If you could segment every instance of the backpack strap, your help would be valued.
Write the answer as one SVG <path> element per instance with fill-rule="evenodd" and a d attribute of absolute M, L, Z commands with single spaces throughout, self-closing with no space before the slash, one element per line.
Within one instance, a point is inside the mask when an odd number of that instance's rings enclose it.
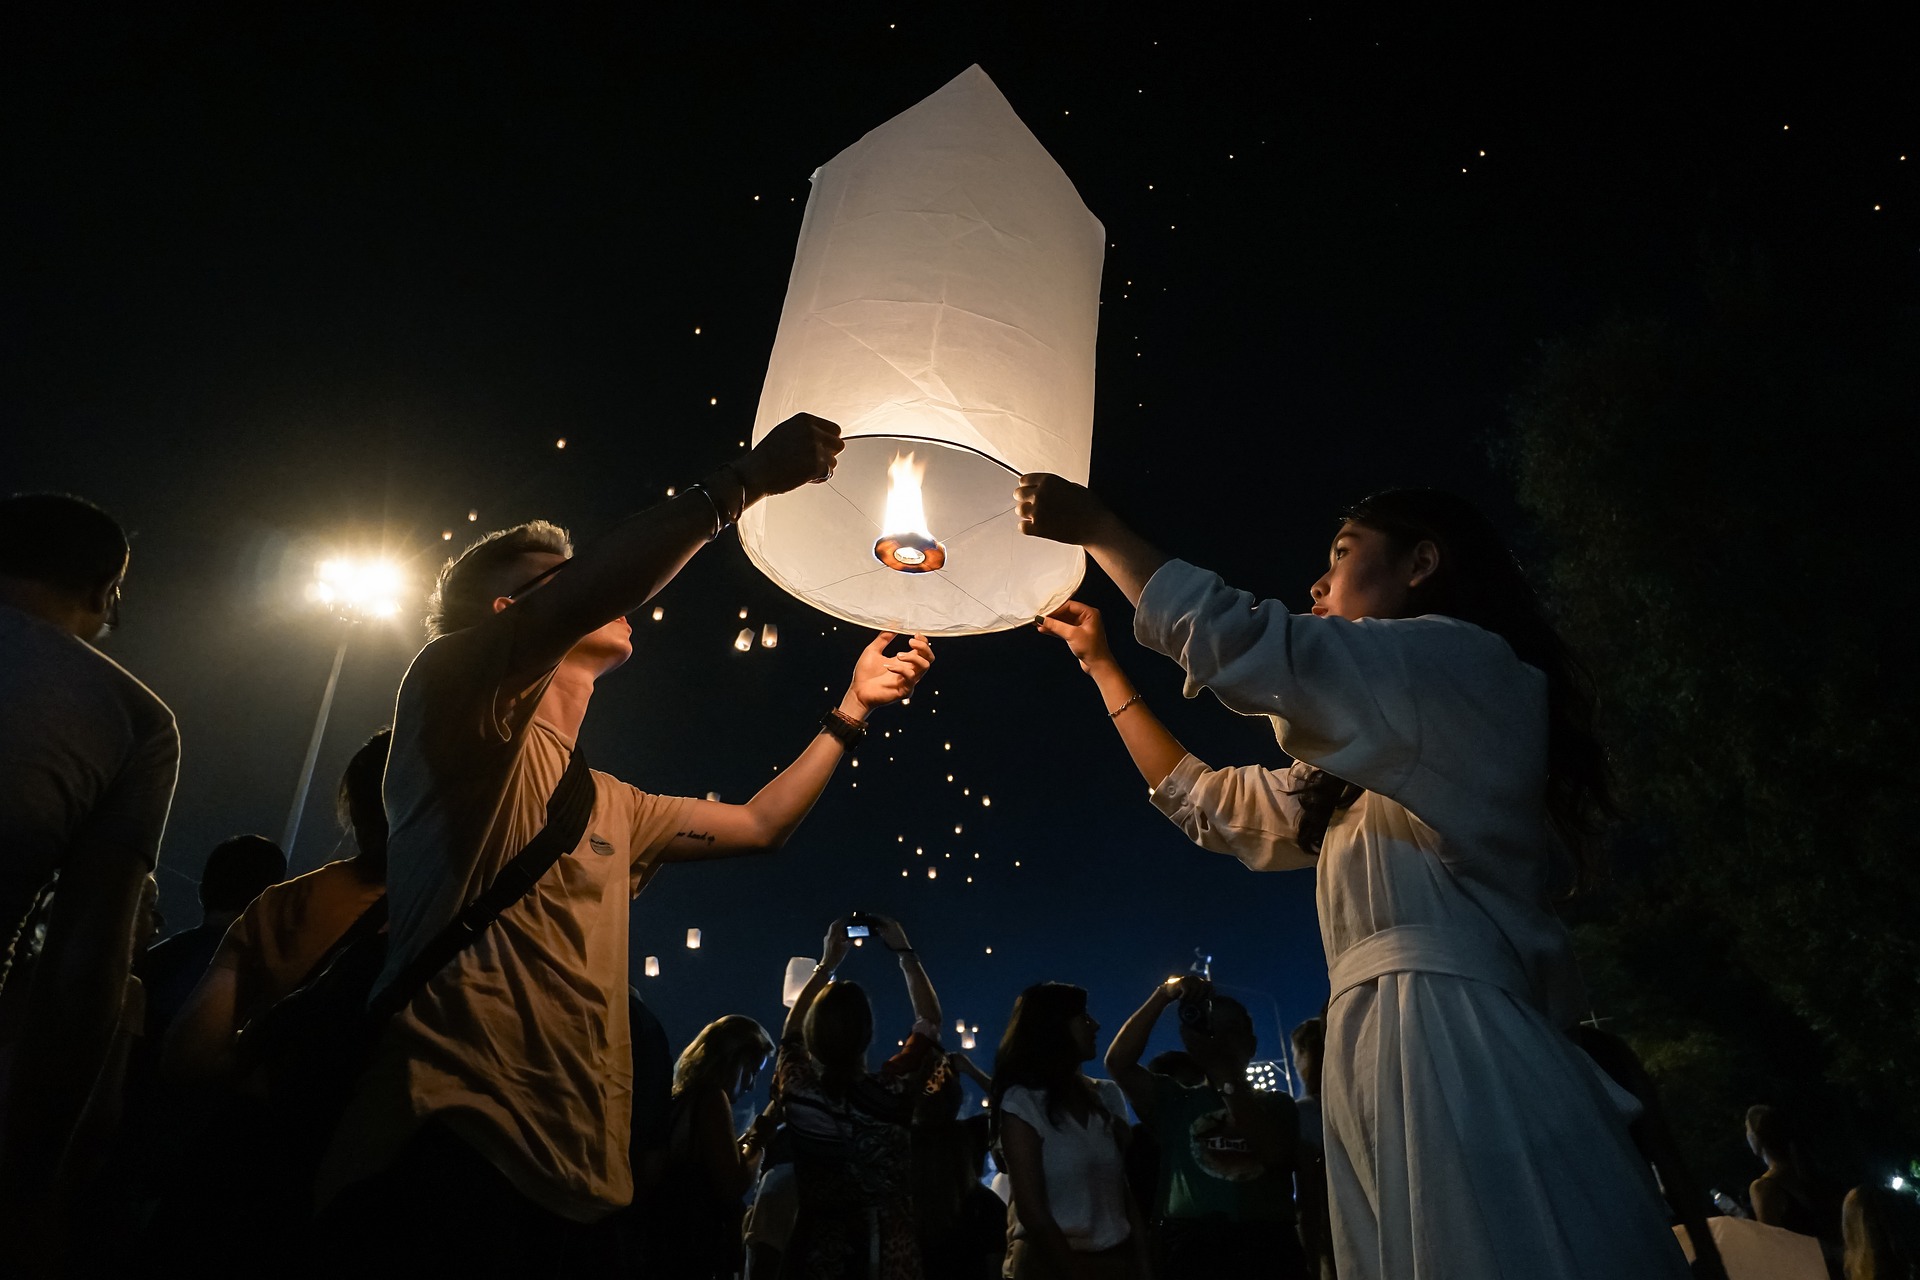
<path fill-rule="evenodd" d="M 546 824 L 510 862 L 503 866 L 486 889 L 435 935 L 386 987 L 374 996 L 368 1007 L 377 1020 L 384 1021 L 401 1011 L 421 989 L 514 903 L 526 895 L 553 864 L 579 844 L 592 815 L 595 787 L 584 753 L 576 748 L 548 803 Z"/>

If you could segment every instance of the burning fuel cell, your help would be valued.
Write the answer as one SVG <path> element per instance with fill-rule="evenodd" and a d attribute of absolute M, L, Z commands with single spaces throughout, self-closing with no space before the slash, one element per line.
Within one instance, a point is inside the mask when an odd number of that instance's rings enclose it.
<path fill-rule="evenodd" d="M 904 573 L 925 573 L 941 570 L 946 564 L 946 550 L 926 528 L 922 483 L 925 467 L 916 463 L 914 452 L 895 456 L 888 468 L 888 489 L 882 527 L 886 532 L 874 543 L 873 556 L 887 568 Z"/>
<path fill-rule="evenodd" d="M 831 478 L 754 504 L 738 524 L 748 559 L 785 591 L 835 617 L 862 627 L 946 637 L 1025 627 L 1069 598 L 1085 573 L 1081 549 L 1021 534 L 1012 499 L 1019 475 L 1046 471 L 1085 484 L 1090 464 L 1098 294 L 1106 237 L 1068 179 L 983 71 L 974 66 L 910 110 L 878 127 L 816 171 L 753 431 L 755 443 L 796 412 L 812 413 L 840 424 L 844 445 Z"/>

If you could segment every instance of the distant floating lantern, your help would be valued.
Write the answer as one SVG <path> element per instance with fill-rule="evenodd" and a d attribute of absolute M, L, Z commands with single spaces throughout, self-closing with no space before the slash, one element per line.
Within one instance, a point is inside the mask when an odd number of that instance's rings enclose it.
<path fill-rule="evenodd" d="M 753 633 L 751 628 L 744 628 L 737 634 L 734 644 L 735 649 L 742 652 L 750 651 L 753 646 Z"/>
<path fill-rule="evenodd" d="M 963 1033 L 961 1037 L 961 1048 L 964 1050 L 973 1050 L 976 1046 L 976 1040 L 974 1034 L 970 1033 Z"/>
<path fill-rule="evenodd" d="M 449 529 L 450 530 L 444 530 L 442 535 L 443 541 L 450 541 L 453 536 L 453 531 Z"/>
<path fill-rule="evenodd" d="M 710 802 L 719 802 L 721 798 L 717 791 L 710 791 L 705 794 L 705 799 Z"/>
<path fill-rule="evenodd" d="M 789 960 L 783 979 L 782 1005 L 790 1010 L 797 1001 L 798 997 L 812 978 L 815 968 L 815 961 L 810 957 L 794 957 Z"/>
<path fill-rule="evenodd" d="M 968 1025 L 964 1019 L 956 1019 L 955 1026 L 956 1033 L 964 1033 Z"/>
<path fill-rule="evenodd" d="M 657 977 L 660 973 L 660 964 L 657 956 L 650 955 L 645 958 L 644 967 L 645 977 Z"/>
<path fill-rule="evenodd" d="M 477 522 L 478 516 L 477 509 L 470 509 L 470 510 L 467 516 L 469 522 Z"/>
<path fill-rule="evenodd" d="M 990 796 L 982 796 L 982 807 L 990 807 L 992 803 Z"/>
<path fill-rule="evenodd" d="M 770 623 L 762 626 L 760 638 L 760 643 L 763 648 L 772 649 L 777 647 L 779 642 L 779 635 L 777 626 Z"/>
<path fill-rule="evenodd" d="M 663 607 L 655 606 L 651 613 L 652 620 L 657 622 L 662 620 L 664 616 L 664 611 Z"/>
<path fill-rule="evenodd" d="M 866 627 L 940 635 L 978 634 L 1026 625 L 1068 599 L 1085 571 L 1081 549 L 1022 535 L 1010 495 L 1017 475 L 1040 470 L 1085 483 L 1090 463 L 1095 350 L 1104 232 L 1062 171 L 977 65 L 921 103 L 874 130 L 816 172 L 754 428 L 755 442 L 797 411 L 837 421 L 846 444 L 832 479 L 755 504 L 739 523 L 748 558 L 782 588 L 835 617 Z"/>
<path fill-rule="evenodd" d="M 557 439 L 555 443 L 556 449 L 563 450 L 567 447 L 567 440 L 563 437 Z"/>
<path fill-rule="evenodd" d="M 927 869 L 927 875 L 929 879 L 937 879 L 937 867 L 929 866 Z"/>
<path fill-rule="evenodd" d="M 686 949 L 701 949 L 701 930 L 697 928 L 688 928 L 686 936 Z"/>

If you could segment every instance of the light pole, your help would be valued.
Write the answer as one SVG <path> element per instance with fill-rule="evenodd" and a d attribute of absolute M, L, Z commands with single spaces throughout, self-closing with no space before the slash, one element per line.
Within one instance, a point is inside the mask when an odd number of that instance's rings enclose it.
<path fill-rule="evenodd" d="M 328 612 L 342 629 L 284 830 L 281 847 L 292 864 L 294 848 L 345 657 L 355 627 L 367 619 L 387 619 L 398 615 L 403 581 L 399 568 L 389 561 L 336 558 L 321 561 L 306 592 L 308 599 Z"/>

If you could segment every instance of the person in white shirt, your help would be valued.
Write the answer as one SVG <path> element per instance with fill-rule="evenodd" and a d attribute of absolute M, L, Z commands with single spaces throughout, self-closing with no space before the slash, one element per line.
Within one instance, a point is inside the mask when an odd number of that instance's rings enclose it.
<path fill-rule="evenodd" d="M 1039 627 L 1064 639 L 1104 695 L 1107 710 L 1160 808 L 1200 846 L 1235 856 L 1255 871 L 1316 867 L 1321 931 L 1331 974 L 1322 1107 L 1334 1250 L 1342 1280 L 1524 1275 L 1549 1280 L 1686 1276 L 1657 1191 L 1626 1130 L 1633 1103 L 1564 1034 L 1584 1005 L 1568 932 L 1549 907 L 1557 877 L 1586 850 L 1606 806 L 1604 755 L 1588 724 L 1591 706 L 1567 650 L 1510 553 L 1485 519 L 1460 499 L 1430 490 L 1381 493 L 1345 514 L 1306 614 L 1228 587 L 1218 576 L 1164 555 L 1131 531 L 1086 489 L 1055 476 L 1025 475 L 1015 498 L 1025 533 L 1084 546 L 1136 607 L 1135 637 L 1182 664 L 1188 697 L 1207 687 L 1232 711 L 1269 717 L 1292 768 L 1208 768 L 1154 719 L 1113 659 L 1097 611 L 1072 601 Z"/>
<path fill-rule="evenodd" d="M 1080 1067 L 1094 1057 L 1098 1025 L 1087 1011 L 1087 992 L 1070 984 L 1046 983 L 1027 988 L 1017 999 L 996 1056 L 991 1100 L 998 1142 L 1012 1186 L 1013 1230 L 1004 1274 L 1012 1280 L 1143 1280 L 1149 1273 L 1145 1237 L 1125 1178 L 1124 1149 L 1128 1126 L 1125 1098 L 1114 1081 L 1088 1079 Z"/>

